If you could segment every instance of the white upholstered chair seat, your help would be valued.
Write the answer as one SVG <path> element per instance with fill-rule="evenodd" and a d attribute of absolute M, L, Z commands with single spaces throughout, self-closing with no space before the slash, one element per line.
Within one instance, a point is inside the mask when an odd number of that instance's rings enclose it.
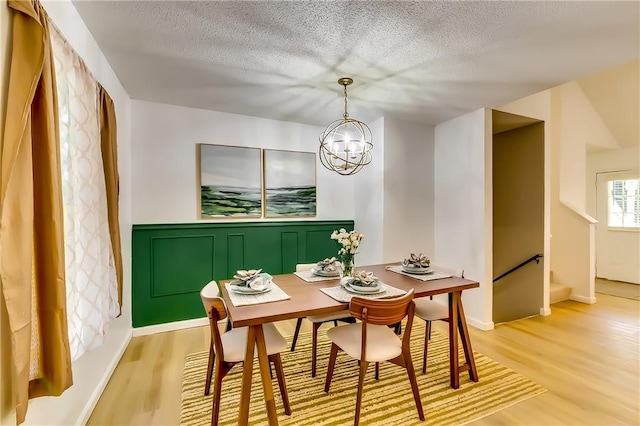
<path fill-rule="evenodd" d="M 365 361 L 372 362 L 377 362 L 389 360 L 399 356 L 402 352 L 402 342 L 392 329 L 387 326 L 369 324 L 367 328 L 366 357 Z M 327 335 L 330 340 L 341 348 L 347 354 L 356 359 L 361 360 L 362 323 L 356 323 L 332 328 L 327 331 Z"/>
<path fill-rule="evenodd" d="M 420 318 L 426 321 L 434 321 L 448 318 L 449 313 L 448 310 L 448 306 L 431 299 L 425 298 L 419 298 L 414 300 L 415 306 L 415 315 Z"/>
<path fill-rule="evenodd" d="M 248 327 L 242 327 L 240 328 L 235 328 L 221 335 L 221 338 L 224 349 L 224 361 L 231 362 L 240 362 L 244 360 L 247 339 Z M 270 355 L 285 351 L 287 347 L 287 341 L 279 332 L 273 324 L 269 323 L 263 325 L 267 354 Z M 257 358 L 257 347 L 254 351 L 254 358 Z"/>

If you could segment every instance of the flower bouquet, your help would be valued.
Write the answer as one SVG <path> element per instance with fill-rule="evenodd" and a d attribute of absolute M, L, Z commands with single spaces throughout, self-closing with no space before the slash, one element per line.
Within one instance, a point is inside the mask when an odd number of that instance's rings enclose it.
<path fill-rule="evenodd" d="M 360 242 L 364 236 L 362 233 L 354 230 L 348 232 L 343 228 L 334 231 L 331 235 L 331 239 L 336 240 L 339 248 L 338 253 L 338 257 L 341 262 L 344 276 L 350 276 L 353 272 L 353 267 L 354 257 L 357 252 Z"/>

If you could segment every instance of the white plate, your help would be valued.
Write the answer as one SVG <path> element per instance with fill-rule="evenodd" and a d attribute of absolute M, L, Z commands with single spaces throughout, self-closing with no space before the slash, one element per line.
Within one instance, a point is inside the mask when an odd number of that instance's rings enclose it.
<path fill-rule="evenodd" d="M 429 274 L 435 272 L 430 268 L 413 268 L 402 266 L 402 271 L 407 273 L 414 274 L 421 274 L 419 275 L 425 274 Z"/>
<path fill-rule="evenodd" d="M 336 270 L 337 271 L 327 272 L 319 269 L 313 268 L 311 270 L 314 275 L 316 275 L 326 277 L 336 277 L 340 275 L 340 271 Z"/>
<path fill-rule="evenodd" d="M 350 284 L 344 284 L 343 287 L 344 287 L 346 291 L 357 294 L 366 295 L 372 295 L 381 293 L 385 291 L 385 290 L 384 286 L 380 285 L 378 287 L 375 291 L 361 291 L 357 290 L 349 285 Z"/>
<path fill-rule="evenodd" d="M 271 285 L 269 284 L 268 286 L 261 290 L 257 290 L 250 287 L 244 287 L 233 285 L 230 284 L 229 287 L 233 292 L 241 294 L 262 294 L 271 291 Z"/>

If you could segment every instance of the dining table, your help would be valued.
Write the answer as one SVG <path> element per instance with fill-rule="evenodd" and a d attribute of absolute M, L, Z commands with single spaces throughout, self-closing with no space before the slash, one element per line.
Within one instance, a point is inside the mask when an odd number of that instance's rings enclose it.
<path fill-rule="evenodd" d="M 344 310 L 348 307 L 348 303 L 340 302 L 324 293 L 319 289 L 341 285 L 338 279 L 314 282 L 308 282 L 293 273 L 273 276 L 273 282 L 288 295 L 288 299 L 266 303 L 238 306 L 234 305 L 224 284 L 229 281 L 221 281 L 222 294 L 227 306 L 227 312 L 233 327 L 248 327 L 246 350 L 244 360 L 238 421 L 238 425 L 247 425 L 249 417 L 249 405 L 252 383 L 254 352 L 257 356 L 269 425 L 277 425 L 278 421 L 263 329 L 262 324 Z M 414 290 L 414 298 L 427 297 L 443 294 L 448 294 L 448 311 L 450 386 L 456 389 L 460 386 L 460 374 L 467 371 L 471 381 L 479 381 L 462 302 L 462 291 L 479 287 L 479 282 L 454 276 L 446 278 L 424 281 L 389 270 L 389 266 L 398 266 L 398 263 L 363 266 L 357 269 L 374 273 L 382 283 L 404 291 Z M 462 343 L 465 361 L 460 365 L 458 343 L 459 336 Z"/>

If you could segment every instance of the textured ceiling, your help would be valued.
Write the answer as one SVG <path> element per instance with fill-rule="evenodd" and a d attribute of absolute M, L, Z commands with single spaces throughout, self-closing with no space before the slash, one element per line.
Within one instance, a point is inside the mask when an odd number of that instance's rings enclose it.
<path fill-rule="evenodd" d="M 342 115 L 341 87 L 335 81 L 342 76 L 350 76 L 356 81 L 349 89 L 349 112 L 352 117 L 367 121 L 386 115 L 435 124 L 481 107 L 497 107 L 507 102 L 639 57 L 639 2 L 509 2 L 265 1 L 74 1 L 74 4 L 132 98 L 298 122 L 324 125 Z"/>

